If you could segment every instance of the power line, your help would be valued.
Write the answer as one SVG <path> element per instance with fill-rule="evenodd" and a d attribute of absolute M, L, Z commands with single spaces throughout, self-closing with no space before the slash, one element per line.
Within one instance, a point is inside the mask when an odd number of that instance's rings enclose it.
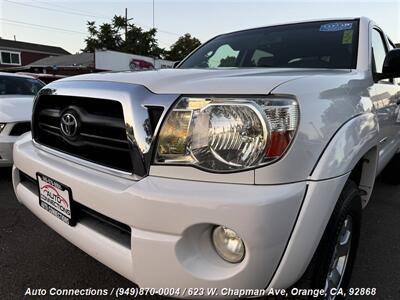
<path fill-rule="evenodd" d="M 31 29 L 40 31 L 42 30 L 47 31 L 51 31 L 51 29 L 42 28 L 38 28 L 27 25 L 17 24 L 10 23 L 6 22 L 2 22 L 3 25 L 8 25 L 13 26 L 20 27 L 24 29 Z M 63 34 L 68 34 L 70 33 L 60 32 L 58 33 Z M 16 35 L 14 35 L 14 40 L 16 40 Z M 7 37 L 5 35 L 3 38 L 7 39 Z M 11 37 L 8 39 L 12 39 Z M 61 47 L 63 47 L 62 45 Z"/>
<path fill-rule="evenodd" d="M 163 30 L 161 30 L 157 28 L 156 27 L 157 32 L 161 32 L 166 34 L 178 36 L 181 36 L 181 34 L 176 33 Z"/>
<path fill-rule="evenodd" d="M 63 10 L 59 9 L 51 8 L 40 6 L 24 3 L 17 2 L 9 0 L 3 0 L 3 1 L 18 5 L 22 6 L 29 7 L 37 8 L 45 10 L 59 12 L 67 14 L 82 16 L 97 18 L 98 16 L 93 15 L 85 14 L 74 12 L 70 12 Z M 100 18 L 102 18 L 101 16 Z"/>
<path fill-rule="evenodd" d="M 53 0 L 53 2 L 49 2 L 37 0 L 35 0 L 35 2 L 39 2 L 44 4 L 53 6 L 58 7 L 64 9 L 66 9 L 73 12 L 79 12 L 85 14 L 91 14 L 93 13 L 85 10 L 80 10 L 73 8 L 69 8 L 65 6 L 61 6 L 60 4 L 55 4 Z M 96 17 L 104 19 L 110 19 L 114 16 L 96 15 L 95 15 Z"/>
<path fill-rule="evenodd" d="M 60 12 L 65 14 L 69 14 L 73 15 L 90 17 L 95 18 L 108 19 L 112 19 L 113 17 L 100 16 L 96 15 L 82 13 L 67 11 L 59 9 L 51 8 L 40 6 L 24 3 L 17 2 L 9 0 L 3 0 L 6 2 L 27 7 L 30 7 L 37 8 L 50 11 Z M 159 32 L 166 34 L 177 36 L 181 36 L 182 35 L 174 32 L 163 30 L 159 28 L 156 28 L 158 33 Z M 150 29 L 152 27 L 142 24 L 136 22 L 137 25 Z M 38 1 L 38 2 L 47 3 L 47 2 Z M 55 6 L 52 2 L 51 5 Z"/>
<path fill-rule="evenodd" d="M 41 25 L 32 24 L 23 22 L 21 25 L 21 22 L 15 23 L 15 21 L 8 21 L 0 18 L 0 21 L 3 23 L 15 26 L 19 26 L 19 27 L 35 29 L 42 30 L 50 31 L 54 30 L 56 31 L 60 31 L 62 30 L 60 28 L 48 28 L 47 26 L 43 28 Z M 166 47 L 170 47 L 171 43 L 158 39 L 157 38 L 158 43 L 162 44 Z M 87 33 L 71 31 L 67 31 L 67 33 L 77 34 L 82 35 L 80 34 L 85 34 Z M 63 30 L 61 31 L 65 32 L 67 30 Z"/>
<path fill-rule="evenodd" d="M 17 21 L 4 18 L 0 18 L 1 21 L 8 23 L 14 24 L 19 24 L 29 26 L 33 26 L 35 27 L 44 29 L 61 31 L 66 32 L 78 34 L 82 34 L 86 35 L 88 33 L 83 32 L 65 29 L 64 28 L 54 27 L 36 24 L 24 22 Z"/>
<path fill-rule="evenodd" d="M 52 6 L 56 6 L 61 8 L 66 9 L 73 11 L 84 13 L 89 13 L 88 11 L 73 9 L 68 8 L 64 6 L 57 4 L 44 1 L 36 0 L 34 1 L 39 2 L 52 5 Z M 153 27 L 147 26 L 147 25 L 136 22 L 137 25 L 148 28 L 150 29 L 155 28 L 154 17 L 154 8 L 155 10 L 154 0 L 153 1 Z M 181 36 L 181 34 L 156 28 L 157 30 L 157 32 L 161 32 L 166 34 L 178 36 Z M 96 15 L 94 16 L 100 18 L 105 19 L 111 19 L 115 16 Z M 7 0 L 4 1 L 12 2 L 13 1 Z"/>
<path fill-rule="evenodd" d="M 82 35 L 86 35 L 88 33 L 81 32 L 79 31 L 69 30 L 61 28 L 48 26 L 23 22 L 2 18 L 0 18 L 1 23 L 6 23 L 11 25 L 24 27 L 27 28 L 31 28 L 43 30 L 52 30 L 59 31 L 76 34 Z M 168 47 L 172 44 L 157 38 L 158 42 L 163 44 Z"/>

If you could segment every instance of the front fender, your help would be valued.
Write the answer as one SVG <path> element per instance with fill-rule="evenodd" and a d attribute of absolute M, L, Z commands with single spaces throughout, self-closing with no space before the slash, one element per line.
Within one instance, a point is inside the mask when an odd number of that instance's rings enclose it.
<path fill-rule="evenodd" d="M 268 286 L 268 289 L 272 288 L 276 289 L 283 288 L 288 288 L 297 282 L 304 273 L 312 258 L 317 248 L 341 192 L 348 178 L 349 174 L 326 180 L 315 182 L 311 181 L 307 182 L 307 192 L 303 202 L 290 238 L 284 253 L 277 269 L 271 281 Z"/>
<path fill-rule="evenodd" d="M 319 243 L 342 190 L 352 171 L 357 164 L 363 157 L 368 160 L 365 166 L 365 176 L 361 176 L 360 188 L 367 192 L 363 196 L 364 204 L 366 204 L 372 190 L 377 168 L 377 151 L 379 127 L 375 115 L 371 113 L 364 113 L 352 118 L 339 128 L 322 153 L 307 182 L 308 189 L 286 249 L 277 270 L 268 288 L 288 288 L 299 279 L 306 269 Z"/>
<path fill-rule="evenodd" d="M 309 180 L 318 181 L 343 175 L 351 171 L 366 153 L 378 145 L 379 137 L 379 128 L 376 116 L 372 113 L 365 113 L 356 116 L 348 121 L 342 126 L 338 130 L 332 138 L 323 152 L 310 175 Z M 377 161 L 376 160 L 369 163 L 375 164 L 375 168 L 376 170 Z"/>

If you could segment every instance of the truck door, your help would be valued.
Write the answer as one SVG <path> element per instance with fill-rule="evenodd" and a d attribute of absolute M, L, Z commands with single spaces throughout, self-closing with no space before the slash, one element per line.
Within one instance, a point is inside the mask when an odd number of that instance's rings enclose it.
<path fill-rule="evenodd" d="M 372 99 L 378 116 L 380 130 L 379 143 L 379 157 L 378 172 L 380 172 L 396 152 L 399 146 L 400 115 L 399 111 L 400 99 L 400 87 L 394 79 L 384 79 L 374 84 Z M 372 68 L 374 73 L 381 73 L 385 57 L 388 50 L 388 45 L 385 37 L 379 28 L 373 28 L 371 33 L 372 57 Z"/>

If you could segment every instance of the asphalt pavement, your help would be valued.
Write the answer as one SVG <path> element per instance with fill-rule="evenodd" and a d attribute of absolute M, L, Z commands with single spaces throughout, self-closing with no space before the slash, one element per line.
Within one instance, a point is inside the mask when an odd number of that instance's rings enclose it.
<path fill-rule="evenodd" d="M 21 299 L 28 289 L 49 289 L 53 287 L 73 289 L 77 288 L 110 289 L 118 287 L 132 288 L 133 284 L 95 260 L 65 240 L 45 225 L 24 207 L 18 203 L 14 194 L 11 181 L 11 169 L 0 169 L 0 299 Z M 391 300 L 400 299 L 400 186 L 387 185 L 378 180 L 370 203 L 364 211 L 361 239 L 358 255 L 351 286 L 357 288 L 377 288 L 377 296 L 362 299 L 380 299 Z M 143 299 L 163 299 L 160 297 L 144 297 Z"/>

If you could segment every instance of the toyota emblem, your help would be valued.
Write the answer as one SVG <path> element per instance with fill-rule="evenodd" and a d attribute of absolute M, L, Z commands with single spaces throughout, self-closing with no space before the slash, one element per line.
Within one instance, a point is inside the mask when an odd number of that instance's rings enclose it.
<path fill-rule="evenodd" d="M 69 113 L 66 113 L 62 115 L 61 120 L 61 130 L 64 136 L 68 137 L 72 137 L 76 135 L 78 128 L 78 123 L 76 118 L 73 114 Z"/>

